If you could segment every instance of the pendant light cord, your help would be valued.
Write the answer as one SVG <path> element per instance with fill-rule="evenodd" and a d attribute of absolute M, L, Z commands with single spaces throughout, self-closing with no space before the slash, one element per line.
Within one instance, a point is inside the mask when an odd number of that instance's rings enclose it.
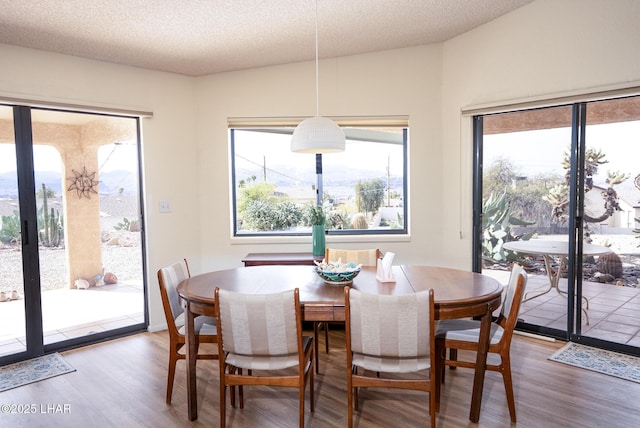
<path fill-rule="evenodd" d="M 315 5 L 315 57 L 316 91 L 316 116 L 319 117 L 319 70 L 318 61 L 319 63 L 318 54 L 318 0 L 316 0 Z"/>

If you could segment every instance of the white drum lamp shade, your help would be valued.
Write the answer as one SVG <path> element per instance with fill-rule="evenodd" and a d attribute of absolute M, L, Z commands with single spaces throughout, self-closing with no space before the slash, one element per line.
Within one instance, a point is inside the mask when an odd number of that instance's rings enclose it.
<path fill-rule="evenodd" d="M 291 149 L 293 152 L 306 153 L 328 153 L 345 151 L 345 135 L 341 128 L 333 121 L 327 118 L 318 116 L 303 120 L 294 130 L 291 141 Z"/>

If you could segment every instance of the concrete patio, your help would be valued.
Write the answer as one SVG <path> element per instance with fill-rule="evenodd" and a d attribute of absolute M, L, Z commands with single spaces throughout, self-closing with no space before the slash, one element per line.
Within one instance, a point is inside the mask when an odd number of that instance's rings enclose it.
<path fill-rule="evenodd" d="M 42 292 L 42 301 L 44 343 L 48 344 L 93 333 L 144 322 L 144 296 L 142 284 L 130 283 L 124 284 L 118 283 L 99 287 L 92 287 L 86 290 L 78 289 L 59 289 Z M 1 356 L 25 350 L 24 314 L 24 298 L 19 299 L 0 303 L 0 352 Z"/>
<path fill-rule="evenodd" d="M 586 315 L 582 312 L 582 335 L 634 346 L 640 346 L 640 288 L 620 286 L 591 282 L 583 282 L 583 294 L 589 301 L 589 308 L 587 312 L 590 324 L 586 325 Z M 561 295 L 553 289 L 547 293 L 522 303 L 519 318 L 526 323 L 563 330 L 566 330 L 567 304 L 566 294 Z M 527 291 L 549 288 L 549 278 L 545 275 L 535 275 L 529 274 L 527 285 Z M 492 276 L 504 284 L 508 281 L 509 272 L 485 269 L 483 273 Z M 559 286 L 562 291 L 567 289 L 567 279 L 560 279 Z"/>

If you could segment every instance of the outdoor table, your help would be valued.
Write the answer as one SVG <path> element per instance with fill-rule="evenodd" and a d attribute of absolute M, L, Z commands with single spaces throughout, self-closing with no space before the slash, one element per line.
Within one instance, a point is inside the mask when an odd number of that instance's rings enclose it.
<path fill-rule="evenodd" d="M 566 268 L 569 249 L 568 241 L 554 241 L 535 239 L 537 240 L 515 241 L 508 242 L 503 245 L 503 248 L 520 253 L 527 254 L 542 255 L 544 262 L 546 271 L 549 281 L 549 285 L 541 289 L 531 290 L 527 291 L 524 295 L 523 302 L 536 298 L 545 294 L 554 289 L 562 296 L 566 297 L 567 292 L 560 289 L 558 285 L 562 270 Z M 602 246 L 584 243 L 583 246 L 583 256 L 593 256 L 606 254 L 612 252 L 609 248 Z M 589 299 L 583 295 L 582 298 L 586 303 L 586 307 L 582 308 L 586 318 L 586 324 L 589 325 L 589 319 L 587 311 L 589 308 Z M 554 271 L 551 265 L 555 256 L 560 258 L 557 271 Z M 526 297 L 530 293 L 537 293 L 530 297 Z"/>

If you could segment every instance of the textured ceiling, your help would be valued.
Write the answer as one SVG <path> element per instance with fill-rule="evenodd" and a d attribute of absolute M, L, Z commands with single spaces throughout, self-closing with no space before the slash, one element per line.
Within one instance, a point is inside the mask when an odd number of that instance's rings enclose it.
<path fill-rule="evenodd" d="M 315 0 L 30 0 L 26 1 L 0 0 L 0 43 L 25 47 L 193 76 L 279 64 L 311 60 L 315 57 Z M 319 42 L 319 57 L 326 58 L 442 42 L 492 20 L 533 0 L 318 0 Z"/>

